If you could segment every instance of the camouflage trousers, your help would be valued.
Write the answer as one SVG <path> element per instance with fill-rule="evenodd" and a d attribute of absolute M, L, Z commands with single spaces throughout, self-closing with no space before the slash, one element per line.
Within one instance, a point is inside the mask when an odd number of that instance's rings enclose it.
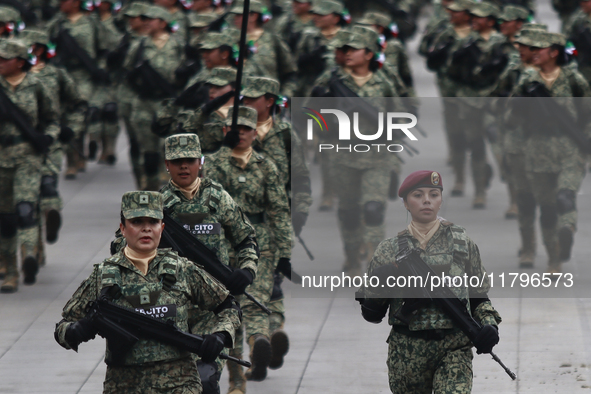
<path fill-rule="evenodd" d="M 138 139 L 131 121 L 132 105 L 133 98 L 126 97 L 125 89 L 130 89 L 122 85 L 119 88 L 119 97 L 118 106 L 120 119 L 123 121 L 129 142 L 129 153 L 131 165 L 137 188 L 141 190 L 142 184 L 142 178 L 144 173 L 139 148 Z"/>
<path fill-rule="evenodd" d="M 115 153 L 115 143 L 119 133 L 120 129 L 117 119 L 119 113 L 117 106 L 114 107 L 116 112 L 112 114 L 113 106 L 116 102 L 116 88 L 112 86 L 94 86 L 94 90 L 89 103 L 89 107 L 95 107 L 98 111 L 97 115 L 87 120 L 88 127 L 87 132 L 90 141 L 95 141 L 102 144 L 102 155 L 111 155 Z"/>
<path fill-rule="evenodd" d="M 429 340 L 412 337 L 392 331 L 388 340 L 389 345 L 387 362 L 389 375 L 389 384 L 391 392 L 397 394 L 429 394 L 433 393 L 460 394 L 467 394 L 471 392 L 473 378 L 472 363 L 473 356 L 469 339 L 461 332 L 450 334 L 440 340 Z"/>
<path fill-rule="evenodd" d="M 176 394 L 198 394 L 202 393 L 202 388 L 195 362 L 192 358 L 188 358 L 179 360 L 151 363 L 145 365 L 117 367 L 107 367 L 103 393 L 106 394 L 118 394 L 122 393 L 131 394 L 161 394 L 165 393 Z"/>
<path fill-rule="evenodd" d="M 390 175 L 390 170 L 388 166 L 366 169 L 360 169 L 343 166 L 335 166 L 333 176 L 339 200 L 338 208 L 339 228 L 346 254 L 357 252 L 363 242 L 376 245 L 385 238 L 385 226 L 384 221 L 387 204 Z M 370 250 L 370 255 L 374 252 Z"/>
<path fill-rule="evenodd" d="M 15 208 L 17 203 L 26 202 L 34 206 L 32 220 L 33 224 L 19 225 L 15 236 L 7 238 L 0 236 L 0 258 L 7 271 L 7 277 L 18 277 L 17 261 L 16 260 L 18 245 L 20 241 L 22 258 L 30 256 L 36 257 L 36 249 L 39 229 L 37 224 L 38 218 L 38 204 L 40 191 L 42 156 L 32 155 L 22 158 L 15 168 L 0 168 L 0 210 L 0 214 L 15 214 Z M 13 226 L 17 226 L 16 219 Z"/>
<path fill-rule="evenodd" d="M 525 167 L 525 158 L 523 154 L 510 153 L 512 154 L 505 154 L 505 159 L 507 170 L 507 181 L 511 184 L 514 189 L 516 197 L 516 202 L 518 206 L 518 219 L 520 232 L 522 239 L 522 252 L 529 252 L 534 253 L 535 239 L 535 213 L 537 204 L 533 192 L 532 187 L 529 182 L 528 174 Z"/>

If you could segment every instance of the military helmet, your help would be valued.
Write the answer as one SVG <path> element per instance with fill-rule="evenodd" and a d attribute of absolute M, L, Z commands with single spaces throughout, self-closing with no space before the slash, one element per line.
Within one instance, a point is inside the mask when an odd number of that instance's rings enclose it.
<path fill-rule="evenodd" d="M 177 134 L 169 136 L 165 140 L 165 160 L 173 160 L 185 158 L 201 158 L 202 155 L 199 138 L 196 134 L 185 133 L 181 134 Z"/>
<path fill-rule="evenodd" d="M 28 29 L 23 31 L 19 35 L 19 39 L 23 40 L 27 45 L 31 46 L 37 44 L 43 45 L 47 46 L 50 41 L 48 33 L 44 31 L 38 30 Z"/>
<path fill-rule="evenodd" d="M 207 33 L 200 42 L 199 48 L 206 50 L 219 48 L 223 46 L 227 46 L 231 47 L 234 43 L 233 37 L 225 33 L 211 32 L 207 32 Z"/>
<path fill-rule="evenodd" d="M 500 10 L 498 6 L 492 3 L 485 1 L 480 2 L 472 4 L 469 11 L 471 15 L 479 17 L 487 17 L 498 18 L 500 14 Z"/>
<path fill-rule="evenodd" d="M 375 25 L 380 26 L 386 28 L 390 25 L 391 21 L 390 17 L 388 15 L 381 13 L 368 11 L 363 15 L 362 19 L 357 22 L 358 25 L 370 26 Z"/>
<path fill-rule="evenodd" d="M 381 51 L 379 43 L 379 34 L 374 30 L 370 28 L 362 26 L 354 26 L 352 29 L 352 34 L 349 41 L 346 45 L 355 49 L 367 49 L 375 54 Z"/>
<path fill-rule="evenodd" d="M 452 11 L 460 12 L 461 11 L 469 11 L 474 2 L 470 0 L 455 0 L 450 4 L 446 7 L 446 8 Z"/>
<path fill-rule="evenodd" d="M 559 33 L 554 33 L 541 30 L 538 31 L 531 31 L 528 36 L 531 42 L 530 46 L 540 48 L 547 48 L 554 45 L 566 46 L 566 40 L 565 36 Z"/>
<path fill-rule="evenodd" d="M 225 86 L 231 83 L 236 81 L 237 72 L 234 68 L 228 67 L 214 67 L 211 71 L 209 76 L 205 82 L 212 85 L 219 86 Z"/>
<path fill-rule="evenodd" d="M 146 9 L 146 8 L 150 6 L 150 4 L 142 2 L 134 2 L 130 4 L 129 4 L 123 12 L 123 15 L 129 17 L 137 17 L 142 16 Z"/>
<path fill-rule="evenodd" d="M 0 57 L 6 59 L 20 58 L 24 60 L 28 60 L 29 50 L 30 46 L 20 39 L 11 38 L 9 39 L 0 40 Z"/>
<path fill-rule="evenodd" d="M 502 22 L 503 21 L 526 20 L 529 16 L 529 12 L 526 8 L 518 6 L 512 5 L 508 5 L 504 7 L 502 12 L 499 18 Z"/>
<path fill-rule="evenodd" d="M 146 7 L 146 8 L 142 14 L 142 16 L 152 19 L 160 19 L 168 23 L 172 22 L 172 16 L 168 10 L 160 6 L 151 5 Z"/>
<path fill-rule="evenodd" d="M 310 11 L 311 13 L 321 15 L 337 14 L 339 15 L 343 14 L 344 6 L 341 2 L 332 0 L 316 0 L 313 5 Z"/>
<path fill-rule="evenodd" d="M 189 16 L 189 28 L 200 28 L 207 27 L 213 22 L 219 18 L 218 14 L 212 12 L 210 13 L 200 13 L 202 14 L 190 13 Z"/>
<path fill-rule="evenodd" d="M 239 106 L 238 110 L 238 114 L 237 125 L 247 126 L 255 130 L 257 126 L 258 112 L 253 108 L 245 106 Z M 231 107 L 226 118 L 225 122 L 227 126 L 232 126 L 233 113 L 234 107 Z"/>
<path fill-rule="evenodd" d="M 520 31 L 516 36 L 514 42 L 520 44 L 528 46 L 532 46 L 533 41 L 529 36 L 537 31 L 547 31 L 548 27 L 544 24 L 530 23 L 532 24 L 525 24 Z"/>
<path fill-rule="evenodd" d="M 275 79 L 264 77 L 248 77 L 245 82 L 245 85 L 242 91 L 242 96 L 249 98 L 257 98 L 265 95 L 266 94 L 271 94 L 279 97 L 279 82 Z"/>
<path fill-rule="evenodd" d="M 126 193 L 122 196 L 121 205 L 121 211 L 125 219 L 131 219 L 141 217 L 146 217 L 163 220 L 163 201 L 162 194 L 158 192 L 148 191 L 131 191 Z"/>
<path fill-rule="evenodd" d="M 334 38 L 330 41 L 330 45 L 334 48 L 341 48 L 347 45 L 353 33 L 350 30 L 340 29 L 336 34 Z"/>

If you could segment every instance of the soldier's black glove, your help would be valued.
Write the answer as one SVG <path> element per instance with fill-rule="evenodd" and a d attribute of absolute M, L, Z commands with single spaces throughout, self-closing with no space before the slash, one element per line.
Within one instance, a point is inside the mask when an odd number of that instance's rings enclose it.
<path fill-rule="evenodd" d="M 244 293 L 247 286 L 251 284 L 254 278 L 252 274 L 249 270 L 245 269 L 235 269 L 230 276 L 226 284 L 227 289 L 229 290 L 232 295 L 239 295 Z"/>
<path fill-rule="evenodd" d="M 67 144 L 74 138 L 75 134 L 73 130 L 70 127 L 66 126 L 61 126 L 60 135 L 59 133 L 58 140 L 62 143 Z"/>
<path fill-rule="evenodd" d="M 159 123 L 157 118 L 155 114 L 154 113 L 153 119 L 151 125 L 151 132 L 157 136 L 163 138 L 168 134 L 170 128 L 170 124 L 163 124 Z"/>
<path fill-rule="evenodd" d="M 385 316 L 387 312 L 388 308 L 388 304 L 382 305 L 372 299 L 358 300 L 361 305 L 361 309 L 362 317 L 367 321 L 371 323 L 377 324 L 381 322 Z"/>
<path fill-rule="evenodd" d="M 371 275 L 379 278 L 381 285 L 387 286 L 387 281 L 388 277 L 395 276 L 399 275 L 399 269 L 396 265 L 392 264 L 386 264 L 371 271 Z"/>
<path fill-rule="evenodd" d="M 192 76 L 196 74 L 201 68 L 201 64 L 193 61 L 186 64 L 179 66 L 175 71 L 175 78 L 178 83 L 182 86 L 184 86 Z"/>
<path fill-rule="evenodd" d="M 312 74 L 317 74 L 321 73 L 324 69 L 326 64 L 326 60 L 323 55 L 327 50 L 326 46 L 321 46 L 308 53 L 303 53 L 298 59 L 297 65 L 300 72 Z"/>
<path fill-rule="evenodd" d="M 308 214 L 303 212 L 292 212 L 292 223 L 295 235 L 300 236 L 302 230 L 307 220 Z"/>
<path fill-rule="evenodd" d="M 225 104 L 234 96 L 235 92 L 234 90 L 226 93 L 222 95 L 211 100 L 202 106 L 202 110 L 204 114 L 209 115 L 218 109 Z"/>
<path fill-rule="evenodd" d="M 212 334 L 204 335 L 200 350 L 200 356 L 203 362 L 208 363 L 214 362 L 224 348 L 225 334 L 218 332 Z"/>
<path fill-rule="evenodd" d="M 311 92 L 311 97 L 332 97 L 332 95 L 329 89 L 319 86 L 317 86 L 313 88 Z"/>
<path fill-rule="evenodd" d="M 499 341 L 498 329 L 494 325 L 485 324 L 481 329 L 473 342 L 478 354 L 486 353 L 490 353 L 494 347 Z"/>
<path fill-rule="evenodd" d="M 106 70 L 102 69 L 98 69 L 93 73 L 91 77 L 94 82 L 104 84 L 110 84 L 111 80 L 109 74 Z"/>
<path fill-rule="evenodd" d="M 86 342 L 90 340 L 95 338 L 97 331 L 92 322 L 88 318 L 84 318 L 74 323 L 70 324 L 66 330 L 65 339 L 70 346 L 73 350 L 78 351 L 78 347 L 80 343 Z"/>
<path fill-rule="evenodd" d="M 222 143 L 224 147 L 225 146 L 229 147 L 230 149 L 234 149 L 239 143 L 240 142 L 239 133 L 237 130 L 231 130 L 226 133 L 226 134 Z"/>
<path fill-rule="evenodd" d="M 192 85 L 183 91 L 174 102 L 175 105 L 184 107 L 190 109 L 195 109 L 207 101 L 209 96 L 209 89 L 206 84 L 197 83 Z"/>

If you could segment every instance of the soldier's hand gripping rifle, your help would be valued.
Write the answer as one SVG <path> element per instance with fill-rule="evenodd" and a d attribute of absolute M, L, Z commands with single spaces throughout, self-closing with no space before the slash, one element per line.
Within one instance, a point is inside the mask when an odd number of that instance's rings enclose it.
<path fill-rule="evenodd" d="M 111 361 L 115 363 L 123 358 L 126 352 L 140 339 L 152 339 L 178 348 L 200 356 L 203 337 L 182 331 L 170 320 L 162 320 L 112 303 L 107 295 L 109 288 L 105 288 L 98 299 L 89 303 L 86 308 L 87 314 L 86 318 L 90 320 L 100 336 L 109 341 L 109 350 L 114 353 Z M 217 357 L 232 361 L 247 367 L 252 366 L 249 362 L 222 353 Z"/>
<path fill-rule="evenodd" d="M 171 98 L 176 96 L 176 90 L 174 86 L 163 77 L 150 65 L 149 60 L 144 60 L 143 55 L 145 47 L 145 38 L 140 43 L 134 59 L 133 70 L 129 72 L 128 77 L 130 85 L 141 95 L 152 98 L 157 99 Z"/>
<path fill-rule="evenodd" d="M 63 62 L 67 64 L 69 59 L 76 58 L 80 63 L 91 75 L 92 80 L 98 83 L 110 84 L 110 78 L 107 71 L 98 67 L 96 60 L 91 58 L 87 51 L 80 47 L 77 41 L 70 35 L 69 30 L 61 26 L 57 37 L 58 53 Z"/>
<path fill-rule="evenodd" d="M 401 309 L 395 315 L 400 321 L 407 321 L 407 315 L 422 306 L 427 302 L 431 301 L 438 306 L 451 318 L 454 323 L 473 343 L 477 342 L 478 334 L 482 331 L 483 326 L 473 318 L 467 309 L 465 304 L 459 299 L 451 289 L 444 284 L 442 286 L 434 287 L 432 291 L 428 291 L 425 288 L 415 289 L 421 293 L 423 298 L 419 299 L 405 299 L 405 303 Z M 396 257 L 395 266 L 406 275 L 423 278 L 425 282 L 430 277 L 438 276 L 429 265 L 423 261 L 418 250 L 407 247 L 400 250 Z M 516 379 L 515 373 L 505 366 L 495 353 L 490 350 L 490 354 L 495 361 L 500 364 L 507 374 L 514 380 Z M 404 305 L 411 305 L 405 309 Z"/>
<path fill-rule="evenodd" d="M 233 271 L 233 269 L 220 261 L 215 253 L 185 229 L 182 225 L 172 218 L 165 208 L 163 221 L 165 225 L 162 235 L 162 241 L 169 247 L 176 251 L 180 256 L 200 265 L 211 275 L 225 285 L 226 285 Z M 271 311 L 257 300 L 251 295 L 246 292 L 243 294 L 266 313 L 271 315 Z"/>

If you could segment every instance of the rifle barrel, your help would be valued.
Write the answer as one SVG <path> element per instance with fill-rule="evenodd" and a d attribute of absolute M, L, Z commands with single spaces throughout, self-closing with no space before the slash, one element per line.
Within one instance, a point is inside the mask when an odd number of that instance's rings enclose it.
<path fill-rule="evenodd" d="M 517 377 L 515 373 L 512 371 L 506 366 L 504 364 L 495 353 L 491 351 L 490 354 L 495 361 L 501 365 L 501 366 L 505 371 L 512 379 L 512 380 L 516 380 Z"/>

